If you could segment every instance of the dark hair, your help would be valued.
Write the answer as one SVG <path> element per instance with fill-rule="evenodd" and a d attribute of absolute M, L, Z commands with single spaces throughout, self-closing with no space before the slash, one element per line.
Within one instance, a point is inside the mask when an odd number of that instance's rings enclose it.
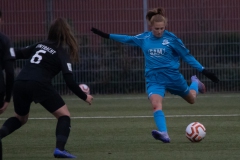
<path fill-rule="evenodd" d="M 157 8 L 155 8 L 151 10 L 148 11 L 146 17 L 146 18 L 151 25 L 153 22 L 161 22 L 165 21 L 163 22 L 167 23 L 167 18 L 165 16 L 165 9 L 161 7 Z"/>
<path fill-rule="evenodd" d="M 78 61 L 78 44 L 76 39 L 74 35 L 70 26 L 65 19 L 60 17 L 60 18 L 55 19 L 52 23 L 49 30 L 48 35 L 48 40 L 54 41 L 58 42 L 58 45 L 66 45 L 69 47 L 69 51 L 70 57 L 73 63 Z"/>
<path fill-rule="evenodd" d="M 0 8 L 0 19 L 2 16 L 2 12 Z"/>

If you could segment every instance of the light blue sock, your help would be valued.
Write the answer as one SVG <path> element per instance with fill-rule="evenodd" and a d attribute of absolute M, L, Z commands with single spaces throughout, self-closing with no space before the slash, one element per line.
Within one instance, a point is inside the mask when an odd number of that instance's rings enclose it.
<path fill-rule="evenodd" d="M 191 90 L 195 90 L 198 95 L 198 82 L 196 81 L 192 81 L 192 82 L 189 88 Z"/>
<path fill-rule="evenodd" d="M 166 123 L 164 112 L 162 110 L 158 110 L 154 112 L 154 119 L 157 127 L 160 132 L 167 132 L 167 128 Z"/>

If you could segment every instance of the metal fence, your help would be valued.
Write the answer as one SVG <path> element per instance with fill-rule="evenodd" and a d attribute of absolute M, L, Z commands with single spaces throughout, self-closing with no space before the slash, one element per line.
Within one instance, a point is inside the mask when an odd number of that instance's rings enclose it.
<path fill-rule="evenodd" d="M 197 1 L 191 0 L 107 0 L 7 0 L 0 0 L 0 7 L 3 12 L 3 19 L 4 23 L 1 28 L 1 31 L 8 35 L 13 42 L 16 48 L 26 46 L 32 43 L 42 40 L 46 38 L 48 26 L 53 19 L 60 16 L 66 18 L 72 26 L 79 41 L 81 48 L 79 52 L 80 62 L 74 66 L 74 74 L 78 83 L 85 83 L 89 85 L 93 94 L 134 93 L 141 93 L 145 92 L 144 66 L 144 60 L 143 55 L 140 49 L 135 47 L 126 46 L 110 40 L 105 40 L 91 33 L 90 30 L 93 26 L 110 33 L 114 33 L 134 35 L 141 33 L 148 30 L 147 23 L 145 19 L 145 15 L 148 10 L 160 6 L 165 8 L 168 21 L 167 30 L 171 31 L 181 38 L 187 47 L 199 62 L 216 73 L 222 81 L 218 85 L 214 84 L 207 79 L 192 68 L 183 62 L 181 66 L 181 71 L 188 81 L 192 74 L 197 74 L 207 86 L 209 92 L 238 92 L 240 88 L 240 68 L 239 64 L 240 38 L 240 0 L 201 0 Z M 69 93 L 60 73 L 53 81 L 54 86 L 63 94 Z M 20 71 L 25 62 L 18 59 L 16 63 L 16 74 Z"/>

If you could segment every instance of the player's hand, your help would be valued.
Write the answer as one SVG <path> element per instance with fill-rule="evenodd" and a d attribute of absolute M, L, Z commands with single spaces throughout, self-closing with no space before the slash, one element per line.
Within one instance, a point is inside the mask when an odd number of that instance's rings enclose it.
<path fill-rule="evenodd" d="M 217 76 L 213 73 L 205 69 L 203 69 L 202 74 L 204 75 L 212 81 L 212 82 L 217 83 L 219 82 L 219 80 Z"/>
<path fill-rule="evenodd" d="M 3 106 L 0 108 L 0 114 L 1 114 L 7 109 L 9 102 L 4 102 Z"/>
<path fill-rule="evenodd" d="M 93 33 L 98 35 L 104 38 L 109 39 L 110 35 L 111 34 L 105 33 L 103 32 L 98 29 L 97 29 L 93 27 L 92 26 L 91 30 Z"/>
<path fill-rule="evenodd" d="M 87 95 L 87 99 L 85 100 L 90 106 L 92 103 L 93 97 L 91 95 Z"/>

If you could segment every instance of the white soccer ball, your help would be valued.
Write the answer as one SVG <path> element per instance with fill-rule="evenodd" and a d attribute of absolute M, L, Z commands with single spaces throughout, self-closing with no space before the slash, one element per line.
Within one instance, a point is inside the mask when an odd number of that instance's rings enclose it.
<path fill-rule="evenodd" d="M 84 93 L 86 94 L 90 94 L 90 88 L 85 84 L 80 84 L 79 86 Z"/>
<path fill-rule="evenodd" d="M 189 124 L 186 129 L 186 137 L 192 142 L 199 142 L 204 139 L 204 138 L 206 135 L 206 129 L 203 124 L 202 124 L 198 122 L 193 122 Z"/>

